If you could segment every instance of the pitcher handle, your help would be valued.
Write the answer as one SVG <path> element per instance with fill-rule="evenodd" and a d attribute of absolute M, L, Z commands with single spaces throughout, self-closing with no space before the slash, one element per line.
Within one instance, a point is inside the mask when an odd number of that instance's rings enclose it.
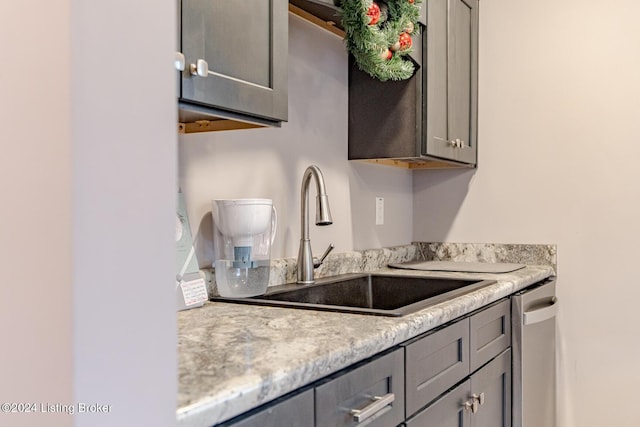
<path fill-rule="evenodd" d="M 277 211 L 275 207 L 276 206 L 272 204 L 272 213 L 273 211 L 272 219 L 272 223 L 271 228 L 272 232 L 271 245 L 273 246 L 275 240 L 278 220 L 277 219 Z"/>

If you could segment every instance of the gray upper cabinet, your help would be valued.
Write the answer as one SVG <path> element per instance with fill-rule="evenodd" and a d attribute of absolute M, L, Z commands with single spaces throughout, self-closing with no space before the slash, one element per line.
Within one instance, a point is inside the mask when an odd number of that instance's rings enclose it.
<path fill-rule="evenodd" d="M 421 5 L 420 32 L 413 35 L 413 52 L 411 56 L 417 66 L 416 74 L 408 80 L 396 82 L 381 82 L 360 71 L 351 57 L 349 67 L 349 160 L 363 160 L 412 168 L 475 167 L 477 160 L 477 101 L 478 25 L 478 0 L 427 0 Z"/>
<path fill-rule="evenodd" d="M 475 165 L 477 157 L 477 100 L 478 0 L 432 0 L 427 2 L 426 53 L 427 58 L 426 83 L 426 133 L 423 143 L 424 154 Z"/>
<path fill-rule="evenodd" d="M 288 2 L 284 0 L 245 0 L 240 2 L 221 0 L 180 0 L 179 8 L 180 50 L 185 58 L 185 69 L 181 72 L 179 97 L 180 121 L 227 119 L 266 125 L 272 125 L 287 120 L 288 97 L 287 88 L 288 24 Z"/>

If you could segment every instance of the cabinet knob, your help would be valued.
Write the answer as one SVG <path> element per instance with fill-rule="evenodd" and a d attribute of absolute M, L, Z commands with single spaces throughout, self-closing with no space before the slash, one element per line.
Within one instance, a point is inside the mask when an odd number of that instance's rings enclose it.
<path fill-rule="evenodd" d="M 459 139 L 453 139 L 449 141 L 448 140 L 449 145 L 454 148 L 460 148 L 461 146 L 462 141 Z"/>
<path fill-rule="evenodd" d="M 479 394 L 475 394 L 475 393 L 471 396 L 473 400 L 478 402 L 480 404 L 478 405 L 483 405 L 485 402 L 485 393 L 483 392 Z"/>
<path fill-rule="evenodd" d="M 196 64 L 190 64 L 190 73 L 195 76 L 206 77 L 208 76 L 208 64 L 205 60 L 201 59 L 197 59 Z"/>
<path fill-rule="evenodd" d="M 470 148 L 470 147 L 465 141 L 458 138 L 449 141 L 449 145 L 452 147 L 457 148 Z"/>
<path fill-rule="evenodd" d="M 185 55 L 180 52 L 176 52 L 175 55 L 174 64 L 175 68 L 179 71 L 184 71 L 186 62 L 185 61 Z"/>
<path fill-rule="evenodd" d="M 472 413 L 476 413 L 478 410 L 479 405 L 477 401 L 474 399 L 475 400 L 464 402 L 463 405 L 462 404 L 464 410 L 469 411 L 469 409 Z"/>

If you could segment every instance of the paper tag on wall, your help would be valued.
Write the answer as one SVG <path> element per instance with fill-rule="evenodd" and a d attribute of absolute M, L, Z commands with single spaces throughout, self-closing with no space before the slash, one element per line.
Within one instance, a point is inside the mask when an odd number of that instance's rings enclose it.
<path fill-rule="evenodd" d="M 201 278 L 197 278 L 199 279 L 188 281 L 180 281 L 180 287 L 183 295 L 185 306 L 189 307 L 203 302 L 207 300 L 208 296 L 205 281 Z"/>

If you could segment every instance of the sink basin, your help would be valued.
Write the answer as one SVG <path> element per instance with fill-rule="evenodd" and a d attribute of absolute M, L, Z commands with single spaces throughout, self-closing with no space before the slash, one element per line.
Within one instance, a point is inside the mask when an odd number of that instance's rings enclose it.
<path fill-rule="evenodd" d="M 271 287 L 265 295 L 248 298 L 235 298 L 213 297 L 215 301 L 305 309 L 357 313 L 386 316 L 402 316 L 422 309 L 495 283 L 493 280 L 471 280 L 447 278 L 404 276 L 388 274 L 347 274 L 318 280 L 312 285 L 303 285 L 289 284 Z"/>

